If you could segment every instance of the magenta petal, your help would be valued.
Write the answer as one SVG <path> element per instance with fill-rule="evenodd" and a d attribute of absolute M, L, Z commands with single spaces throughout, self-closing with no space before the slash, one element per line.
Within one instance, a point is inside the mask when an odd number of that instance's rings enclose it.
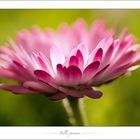
<path fill-rule="evenodd" d="M 80 91 L 73 89 L 61 87 L 58 88 L 58 89 L 67 95 L 69 95 L 73 97 L 77 97 L 80 98 L 84 97 L 84 95 L 82 91 Z"/>
<path fill-rule="evenodd" d="M 84 81 L 91 79 L 96 73 L 100 65 L 100 62 L 98 61 L 96 61 L 92 63 L 86 67 L 83 73 L 83 77 L 82 77 Z"/>
<path fill-rule="evenodd" d="M 99 71 L 97 72 L 95 76 L 91 77 L 93 78 L 88 82 L 89 85 L 94 86 L 98 86 L 103 78 L 103 76 L 107 75 L 106 74 L 106 69 L 107 71 L 110 65 L 109 63 L 108 65 L 107 65 Z"/>
<path fill-rule="evenodd" d="M 21 76 L 25 78 L 26 81 L 27 79 L 30 80 L 35 80 L 31 72 L 30 73 L 30 69 L 25 68 L 23 65 L 16 61 L 13 61 L 14 66 L 13 64 L 11 67 L 11 68 L 15 73 L 19 73 Z"/>
<path fill-rule="evenodd" d="M 0 77 L 5 77 L 9 79 L 21 82 L 23 82 L 25 79 L 11 71 L 7 69 L 1 68 L 0 71 Z"/>
<path fill-rule="evenodd" d="M 103 54 L 103 49 L 101 48 L 99 48 L 96 53 L 94 58 L 93 61 L 98 61 L 96 60 L 101 61 Z"/>
<path fill-rule="evenodd" d="M 55 89 L 47 84 L 44 83 L 39 81 L 27 81 L 25 82 L 24 82 L 23 86 L 29 89 L 40 92 L 48 93 L 52 93 L 56 92 L 56 89 Z"/>
<path fill-rule="evenodd" d="M 126 64 L 122 66 L 119 67 L 110 73 L 110 76 L 106 77 L 106 81 L 108 81 L 112 80 L 121 75 L 124 74 L 131 65 L 129 62 L 128 64 Z"/>
<path fill-rule="evenodd" d="M 102 63 L 103 67 L 108 64 L 109 64 L 112 57 L 112 55 L 114 50 L 114 46 L 112 44 L 107 51 L 105 55 Z"/>
<path fill-rule="evenodd" d="M 79 44 L 77 48 L 78 48 L 78 49 L 82 54 L 85 61 L 87 61 L 87 60 L 89 53 L 88 47 L 87 44 L 83 43 L 82 43 L 80 44 Z"/>
<path fill-rule="evenodd" d="M 67 69 L 60 64 L 57 65 L 57 70 L 58 82 L 61 82 L 62 84 L 66 84 L 69 79 L 69 73 Z"/>
<path fill-rule="evenodd" d="M 71 56 L 70 58 L 69 65 L 78 66 L 78 60 L 76 56 Z"/>
<path fill-rule="evenodd" d="M 16 89 L 12 91 L 13 93 L 18 94 L 37 94 L 37 92 L 36 91 L 32 91 L 28 89 L 24 88 L 21 87 L 21 88 Z"/>
<path fill-rule="evenodd" d="M 17 85 L 10 85 L 0 84 L 0 89 L 3 89 L 11 91 L 16 89 L 17 88 L 21 87 Z"/>
<path fill-rule="evenodd" d="M 0 89 L 4 89 L 12 92 L 18 94 L 31 94 L 36 93 L 34 91 L 27 89 L 21 86 L 15 85 L 5 85 L 1 84 L 0 87 Z"/>
<path fill-rule="evenodd" d="M 113 52 L 114 48 L 114 46 L 112 44 L 107 51 L 105 55 L 106 55 L 106 57 L 110 58 Z"/>
<path fill-rule="evenodd" d="M 120 46 L 119 51 L 122 51 L 127 47 L 131 45 L 133 45 L 133 44 L 136 40 L 134 36 L 135 35 L 129 34 L 131 35 L 127 35 L 127 31 L 124 31 L 121 36 L 120 39 L 120 44 L 121 42 Z"/>
<path fill-rule="evenodd" d="M 41 57 L 39 54 L 37 57 L 37 61 L 40 66 L 44 69 L 48 70 L 47 65 L 46 67 L 47 62 L 46 64 L 45 62 Z"/>
<path fill-rule="evenodd" d="M 87 90 L 86 92 L 86 96 L 87 96 L 91 98 L 97 99 L 101 97 L 103 95 L 102 92 L 93 90 Z"/>
<path fill-rule="evenodd" d="M 46 72 L 42 70 L 35 70 L 34 73 L 37 78 L 42 81 L 52 86 L 53 87 L 57 88 L 57 85 L 56 87 L 55 82 L 53 78 Z"/>
<path fill-rule="evenodd" d="M 114 40 L 114 36 L 112 35 L 110 35 L 106 37 L 100 41 L 96 47 L 97 48 L 102 48 L 105 53 L 112 44 Z"/>
<path fill-rule="evenodd" d="M 120 57 L 117 61 L 116 63 L 115 61 L 113 66 L 116 68 L 121 65 L 124 65 L 132 61 L 132 59 L 136 56 L 136 52 L 135 51 L 131 51 L 127 53 Z M 113 69 L 114 69 L 114 68 L 113 67 Z"/>
<path fill-rule="evenodd" d="M 82 69 L 83 69 L 84 65 L 84 59 L 82 54 L 80 50 L 79 49 L 76 53 L 76 56 L 78 60 L 79 68 Z"/>
<path fill-rule="evenodd" d="M 65 98 L 67 95 L 60 93 L 57 92 L 56 94 L 48 97 L 48 99 L 55 101 L 61 100 Z"/>
<path fill-rule="evenodd" d="M 46 66 L 46 67 L 45 71 L 47 69 L 50 74 L 53 75 L 54 73 L 54 71 L 53 70 L 50 62 L 46 55 L 41 52 L 39 52 L 40 59 L 41 59 Z"/>
<path fill-rule="evenodd" d="M 82 74 L 79 68 L 75 66 L 70 66 L 68 67 L 69 75 L 69 80 L 70 84 L 74 85 L 79 83 L 81 78 Z"/>
<path fill-rule="evenodd" d="M 50 50 L 50 55 L 52 66 L 54 71 L 56 72 L 56 67 L 58 63 L 63 63 L 65 60 L 64 53 L 63 55 L 62 51 L 58 46 L 54 45 L 53 45 Z"/>

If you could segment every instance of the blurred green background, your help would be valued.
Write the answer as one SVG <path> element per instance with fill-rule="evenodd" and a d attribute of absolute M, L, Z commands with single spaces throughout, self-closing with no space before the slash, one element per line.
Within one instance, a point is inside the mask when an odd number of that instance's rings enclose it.
<path fill-rule="evenodd" d="M 138 39 L 138 42 L 140 42 L 140 10 L 0 10 L 0 45 L 7 41 L 7 37 L 14 37 L 17 31 L 23 28 L 30 28 L 34 25 L 39 25 L 41 28 L 50 27 L 57 29 L 60 23 L 63 22 L 73 23 L 76 19 L 81 18 L 85 19 L 89 25 L 96 19 L 104 19 L 107 23 L 109 27 L 116 26 L 118 34 L 125 27 L 129 27 L 129 32 L 135 34 Z M 85 106 L 85 110 L 89 121 L 90 126 L 140 126 L 140 69 L 134 71 L 128 76 L 124 76 L 107 85 L 100 87 L 100 89 L 104 92 L 104 96 L 100 99 L 96 100 L 87 98 L 84 99 Z M 0 126 L 61 126 L 65 126 L 70 125 L 68 121 L 67 115 L 62 105 L 61 101 L 55 102 L 50 101 L 42 95 L 15 95 L 3 90 L 0 90 Z"/>

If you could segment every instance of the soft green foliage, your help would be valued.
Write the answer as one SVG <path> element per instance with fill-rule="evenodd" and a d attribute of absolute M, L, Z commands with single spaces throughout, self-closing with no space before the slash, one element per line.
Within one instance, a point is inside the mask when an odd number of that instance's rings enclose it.
<path fill-rule="evenodd" d="M 128 27 L 129 31 L 136 35 L 140 43 L 140 11 L 136 10 L 0 10 L 0 45 L 7 41 L 7 37 L 14 37 L 17 31 L 23 28 L 30 28 L 34 25 L 38 25 L 42 28 L 51 27 L 57 29 L 60 23 L 64 22 L 73 23 L 76 19 L 81 18 L 85 19 L 89 25 L 96 19 L 104 19 L 108 23 L 109 27 L 116 26 L 118 34 L 124 27 Z M 104 92 L 104 96 L 100 99 L 96 100 L 87 98 L 85 98 L 85 110 L 89 121 L 89 125 L 94 126 L 127 126 L 140 125 L 140 69 L 139 69 L 131 73 L 131 75 L 124 76 L 109 84 L 99 88 Z M 15 95 L 5 91 L 0 90 L 0 125 L 6 125 L 23 126 L 28 125 L 33 126 L 38 125 L 42 126 L 59 125 L 69 125 L 66 113 L 62 105 L 61 101 L 57 102 L 53 102 L 48 100 L 44 95 Z"/>

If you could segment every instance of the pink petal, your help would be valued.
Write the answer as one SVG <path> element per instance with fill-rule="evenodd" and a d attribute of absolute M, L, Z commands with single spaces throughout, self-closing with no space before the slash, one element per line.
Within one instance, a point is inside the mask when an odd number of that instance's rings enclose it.
<path fill-rule="evenodd" d="M 53 78 L 46 72 L 42 70 L 35 70 L 34 73 L 37 78 L 42 81 L 49 85 L 50 85 L 55 88 L 57 87 L 55 84 L 55 82 Z"/>
<path fill-rule="evenodd" d="M 85 90 L 86 96 L 90 97 L 91 98 L 97 99 L 101 97 L 103 95 L 101 91 L 96 91 L 91 88 L 92 89 L 89 89 Z"/>
<path fill-rule="evenodd" d="M 114 79 L 120 76 L 120 75 L 124 75 L 122 74 L 126 73 L 127 69 L 132 65 L 129 63 L 124 65 L 119 67 L 110 73 L 109 72 L 108 77 L 107 75 L 105 79 L 104 77 L 105 81 L 109 81 Z"/>
<path fill-rule="evenodd" d="M 60 92 L 57 92 L 56 94 L 48 97 L 48 99 L 55 101 L 61 100 L 65 98 L 66 98 L 67 95 L 64 94 Z"/>
<path fill-rule="evenodd" d="M 107 58 L 109 63 L 109 59 L 110 60 L 114 50 L 114 46 L 112 44 L 108 49 L 105 55 L 104 59 L 107 61 Z"/>
<path fill-rule="evenodd" d="M 13 64 L 15 65 L 11 65 L 10 69 L 16 73 L 19 73 L 23 78 L 24 76 L 25 80 L 35 80 L 35 78 L 34 78 L 32 73 L 31 73 L 30 69 L 25 68 L 23 65 L 16 61 L 13 61 Z"/>
<path fill-rule="evenodd" d="M 99 48 L 96 53 L 94 58 L 93 61 L 101 61 L 103 54 L 103 49 L 101 48 Z"/>
<path fill-rule="evenodd" d="M 108 69 L 110 65 L 109 63 L 108 65 L 107 65 L 99 71 L 96 73 L 97 74 L 90 79 L 92 80 L 89 80 L 88 85 L 94 86 L 98 86 L 98 82 L 99 82 L 104 78 L 102 77 L 106 76 L 106 72 Z"/>
<path fill-rule="evenodd" d="M 40 69 L 40 66 L 38 62 L 38 55 L 36 53 L 32 52 L 31 55 L 32 60 L 34 65 L 35 65 L 36 68 Z"/>
<path fill-rule="evenodd" d="M 84 20 L 80 19 L 75 22 L 77 23 L 75 23 L 73 28 L 74 28 L 77 34 L 76 35 L 78 36 L 78 40 L 80 43 L 82 39 L 82 41 L 87 41 L 83 39 L 86 39 L 87 31 L 87 26 Z"/>
<path fill-rule="evenodd" d="M 58 84 L 60 84 L 61 86 L 61 84 L 69 86 L 72 86 L 78 84 L 80 81 L 82 73 L 81 72 L 79 68 L 75 66 L 72 65 L 67 68 L 62 66 L 63 65 L 59 64 L 57 66 L 57 70 L 58 74 L 57 77 L 58 75 L 57 80 Z"/>
<path fill-rule="evenodd" d="M 110 63 L 111 57 L 113 53 L 114 49 L 114 46 L 112 44 L 108 49 L 104 57 L 102 64 L 102 66 L 104 66 Z"/>
<path fill-rule="evenodd" d="M 52 67 L 52 66 L 49 59 L 48 60 L 47 56 L 44 56 L 46 55 L 41 52 L 39 52 L 39 55 L 42 60 L 45 64 L 48 70 L 51 75 L 55 75 L 54 74 Z"/>
<path fill-rule="evenodd" d="M 71 56 L 70 58 L 69 65 L 78 66 L 78 60 L 76 56 Z"/>
<path fill-rule="evenodd" d="M 69 81 L 70 85 L 75 85 L 79 83 L 81 79 L 82 74 L 79 68 L 75 66 L 70 66 L 68 67 L 69 75 Z"/>
<path fill-rule="evenodd" d="M 64 67 L 60 64 L 58 64 L 57 67 L 57 79 L 55 80 L 58 80 L 58 84 L 62 84 L 66 85 L 70 83 L 67 83 L 69 79 L 69 70 L 68 72 L 67 68 Z"/>
<path fill-rule="evenodd" d="M 54 73 L 51 65 L 50 62 L 46 56 L 41 52 L 38 53 L 40 54 L 37 54 L 33 52 L 32 54 L 32 58 L 36 66 L 36 68 L 45 70 L 46 71 L 49 73 L 50 73 L 50 75 L 54 76 Z"/>
<path fill-rule="evenodd" d="M 94 77 L 95 78 L 103 74 L 105 73 L 103 72 L 107 72 L 105 71 L 109 68 L 110 64 L 107 65 L 99 71 L 98 71 Z"/>
<path fill-rule="evenodd" d="M 65 60 L 65 58 L 62 51 L 60 50 L 62 49 L 60 49 L 55 45 L 51 47 L 50 52 L 50 59 L 52 63 L 52 65 L 54 72 L 56 72 L 56 68 L 57 64 L 60 64 L 58 63 L 63 64 Z"/>
<path fill-rule="evenodd" d="M 58 88 L 58 89 L 67 95 L 69 95 L 73 97 L 77 97 L 80 98 L 84 97 L 84 95 L 82 91 L 80 91 L 73 89 L 61 87 Z"/>
<path fill-rule="evenodd" d="M 93 77 L 96 73 L 100 65 L 100 62 L 98 61 L 96 61 L 92 63 L 86 67 L 83 73 L 83 75 L 82 79 L 85 81 L 87 81 Z"/>
<path fill-rule="evenodd" d="M 83 70 L 84 66 L 84 59 L 82 54 L 80 50 L 77 50 L 76 55 L 76 56 L 78 60 L 78 65 L 81 70 Z"/>
<path fill-rule="evenodd" d="M 37 92 L 29 90 L 30 89 L 23 88 L 19 88 L 12 91 L 12 92 L 16 94 L 37 94 Z"/>
<path fill-rule="evenodd" d="M 22 82 L 26 79 L 23 78 L 19 75 L 18 75 L 15 73 L 7 69 L 1 68 L 0 71 L 0 77 L 4 77 L 9 79 L 21 82 Z"/>
<path fill-rule="evenodd" d="M 103 53 L 101 51 L 102 48 L 104 54 L 105 54 L 109 47 L 112 45 L 113 41 L 113 36 L 112 35 L 110 36 L 105 38 L 100 41 L 96 47 L 95 49 L 94 47 L 90 54 L 87 61 L 87 65 L 93 62 L 96 54 L 96 51 L 97 53 L 99 49 L 99 53 Z M 100 56 L 101 58 L 103 54 L 100 54 Z"/>
<path fill-rule="evenodd" d="M 48 69 L 46 65 L 47 64 L 45 60 L 47 59 L 43 59 L 42 56 L 43 54 L 41 52 L 42 55 L 39 54 L 38 56 L 37 53 L 35 58 L 37 62 L 39 65 L 40 67 L 41 65 L 41 68 L 49 70 Z"/>
<path fill-rule="evenodd" d="M 128 52 L 128 49 L 130 51 L 134 49 L 129 49 L 132 47 L 135 40 L 134 36 L 132 35 L 128 35 L 130 36 L 126 36 L 123 38 L 121 38 L 118 50 L 117 50 L 116 54 L 119 54 L 117 58 L 117 59 L 121 56 L 126 52 Z"/>
<path fill-rule="evenodd" d="M 116 63 L 115 61 L 112 67 L 113 68 L 118 66 L 123 65 L 132 61 L 132 59 L 136 56 L 136 52 L 134 51 L 129 51 L 131 52 L 127 52 L 127 54 L 122 55 L 118 60 Z"/>
<path fill-rule="evenodd" d="M 122 48 L 123 49 L 131 45 L 134 45 L 132 44 L 136 41 L 136 37 L 135 39 L 134 35 L 131 34 L 123 36 L 120 40 L 121 43 L 120 48 L 122 52 Z"/>
<path fill-rule="evenodd" d="M 84 60 L 85 65 L 88 58 L 89 53 L 88 46 L 84 43 L 82 43 L 78 45 L 77 49 L 80 50 L 81 54 L 82 53 Z"/>
<path fill-rule="evenodd" d="M 15 85 L 6 85 L 0 84 L 0 89 L 4 89 L 12 92 L 16 94 L 32 94 L 37 93 L 33 91 L 25 88 L 21 86 Z"/>
<path fill-rule="evenodd" d="M 28 82 L 24 82 L 23 86 L 29 89 L 40 92 L 48 93 L 52 93 L 57 92 L 55 91 L 57 90 L 52 87 L 42 82 L 38 81 L 26 81 Z"/>
<path fill-rule="evenodd" d="M 62 49 L 64 55 L 67 56 L 68 56 L 70 51 L 76 46 L 77 46 L 77 45 L 79 41 L 77 39 L 77 34 L 70 26 L 66 24 L 63 24 L 61 25 L 59 30 L 60 30 L 58 39 L 58 43 L 59 43 Z"/>
<path fill-rule="evenodd" d="M 120 59 L 119 58 L 117 62 L 113 62 L 112 66 L 111 64 L 109 68 L 103 71 L 101 71 L 103 72 L 99 74 L 94 77 L 92 83 L 93 81 L 98 85 L 99 83 L 103 83 L 104 79 L 108 80 L 106 81 L 113 79 L 113 78 L 121 75 L 125 72 L 126 72 L 127 69 L 128 68 L 129 68 L 130 65 L 128 65 L 128 67 L 127 64 L 134 62 L 132 61 L 136 54 L 135 52 L 131 51 L 131 52 L 126 53 L 128 54 L 124 54 Z M 121 73 L 121 71 L 124 67 L 125 69 L 125 71 L 123 71 Z M 127 67 L 126 69 L 125 66 L 126 65 Z"/>
<path fill-rule="evenodd" d="M 114 39 L 114 35 L 108 35 L 110 36 L 106 37 L 99 42 L 97 46 L 97 50 L 98 48 L 102 48 L 104 51 L 105 54 L 108 49 L 113 43 Z"/>
<path fill-rule="evenodd" d="M 24 50 L 29 54 L 30 54 L 32 50 L 34 45 L 33 46 L 34 41 L 32 41 L 32 34 L 27 30 L 25 30 L 21 32 L 18 32 L 16 40 L 17 40 L 17 44 L 20 46 L 27 46 L 23 48 L 25 49 Z"/>

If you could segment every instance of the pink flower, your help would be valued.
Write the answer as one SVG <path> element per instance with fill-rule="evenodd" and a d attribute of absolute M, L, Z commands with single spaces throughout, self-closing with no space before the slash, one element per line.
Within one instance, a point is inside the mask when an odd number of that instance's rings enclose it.
<path fill-rule="evenodd" d="M 89 30 L 83 20 L 79 20 L 72 26 L 64 24 L 60 26 L 58 33 L 56 33 L 50 29 L 48 29 L 43 32 L 37 27 L 33 27 L 31 31 L 25 30 L 18 32 L 16 37 L 16 41 L 10 40 L 9 44 L 5 44 L 0 50 L 0 77 L 12 80 L 17 81 L 18 85 L 13 85 L 1 84 L 0 88 L 11 91 L 17 94 L 23 94 L 42 93 L 46 95 L 49 99 L 54 100 L 59 100 L 64 98 L 68 96 L 79 98 L 86 96 L 93 98 L 98 98 L 102 96 L 102 92 L 96 91 L 94 87 L 107 83 L 115 79 L 129 71 L 133 70 L 137 66 L 133 66 L 139 61 L 139 54 L 137 50 L 140 46 L 135 44 L 135 40 L 134 36 L 125 32 L 118 38 L 120 39 L 115 39 L 113 31 L 109 31 L 103 21 L 98 21 L 93 24 Z"/>

